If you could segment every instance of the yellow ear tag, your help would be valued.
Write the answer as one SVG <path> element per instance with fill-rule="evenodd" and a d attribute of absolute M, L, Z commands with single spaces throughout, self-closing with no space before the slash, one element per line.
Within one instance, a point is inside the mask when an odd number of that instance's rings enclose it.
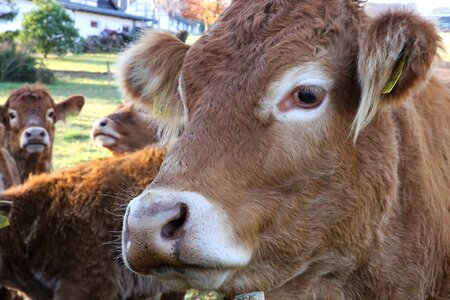
<path fill-rule="evenodd" d="M 6 228 L 6 227 L 10 226 L 9 218 L 3 215 L 0 215 L 0 229 Z"/>
<path fill-rule="evenodd" d="M 156 117 L 169 117 L 170 115 L 170 113 L 166 106 L 161 102 L 159 98 L 155 98 L 153 101 L 153 116 Z"/>
<path fill-rule="evenodd" d="M 390 94 L 398 82 L 402 75 L 407 57 L 407 52 L 405 51 L 401 51 L 404 53 L 401 53 L 398 62 L 393 71 L 390 78 L 389 79 L 382 92 L 382 94 Z"/>

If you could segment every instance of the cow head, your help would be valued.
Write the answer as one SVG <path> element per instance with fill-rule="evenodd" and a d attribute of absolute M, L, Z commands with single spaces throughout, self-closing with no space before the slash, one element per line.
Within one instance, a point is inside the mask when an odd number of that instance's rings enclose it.
<path fill-rule="evenodd" d="M 108 149 L 114 154 L 118 154 L 126 152 L 130 152 L 138 150 L 146 146 L 157 142 L 157 135 L 156 130 L 150 123 L 143 112 L 137 108 L 129 104 L 120 104 L 113 113 L 103 118 L 96 120 L 91 131 L 91 138 L 100 146 Z"/>
<path fill-rule="evenodd" d="M 64 120 L 67 115 L 72 114 L 78 114 L 84 105 L 84 97 L 78 95 L 72 96 L 56 105 L 49 93 L 45 88 L 35 85 L 24 85 L 24 86 L 12 92 L 4 105 L 0 106 L 0 110 L 4 124 L 6 128 L 6 144 L 12 155 L 17 159 L 18 157 L 25 158 L 31 155 L 39 155 L 44 156 L 51 155 L 52 146 L 54 141 L 55 123 L 60 120 Z"/>
<path fill-rule="evenodd" d="M 173 288 L 217 289 L 227 294 L 273 289 L 296 279 L 296 292 L 309 293 L 326 281 L 343 283 L 358 266 L 367 263 L 367 256 L 396 205 L 398 156 L 392 112 L 395 106 L 404 105 L 428 83 L 429 69 L 435 55 L 439 39 L 432 25 L 409 12 L 389 12 L 372 19 L 366 16 L 357 1 L 301 1 L 233 1 L 212 30 L 199 39 L 190 49 L 176 39 L 161 33 L 149 33 L 124 54 L 120 70 L 119 82 L 129 98 L 145 106 L 153 115 L 163 108 L 160 125 L 173 133 L 172 124 L 184 124 L 184 131 L 171 148 L 158 176 L 143 194 L 130 202 L 124 221 L 123 234 L 123 256 L 129 267 L 136 272 L 154 275 Z"/>

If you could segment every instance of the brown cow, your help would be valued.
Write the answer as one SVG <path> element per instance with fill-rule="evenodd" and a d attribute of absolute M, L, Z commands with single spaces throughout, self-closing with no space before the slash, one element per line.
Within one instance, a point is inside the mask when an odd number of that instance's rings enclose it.
<path fill-rule="evenodd" d="M 119 255 L 120 243 L 117 239 L 121 229 L 123 214 L 131 194 L 138 193 L 155 177 L 165 153 L 157 149 L 149 148 L 130 155 L 94 161 L 79 165 L 63 171 L 32 177 L 24 184 L 0 193 L 0 199 L 13 202 L 9 215 L 11 226 L 0 230 L 0 285 L 22 290 L 34 299 L 139 299 L 152 296 L 165 289 L 151 278 L 133 274 L 124 268 Z M 163 299 L 182 299 L 183 293 L 164 294 Z M 0 203 L 0 209 L 6 214 L 9 209 Z"/>
<path fill-rule="evenodd" d="M 120 104 L 113 113 L 103 118 L 96 120 L 91 131 L 91 138 L 100 146 L 106 148 L 111 151 L 113 155 L 117 155 L 138 150 L 146 146 L 153 144 L 157 142 L 157 133 L 155 127 L 151 126 L 149 122 L 142 112 L 130 104 Z"/>
<path fill-rule="evenodd" d="M 46 88 L 36 85 L 25 85 L 20 88 L 11 92 L 9 97 L 4 105 L 0 107 L 0 113 L 6 129 L 6 146 L 18 165 L 21 181 L 24 182 L 30 174 L 38 174 L 52 171 L 52 149 L 54 140 L 55 128 L 55 123 L 66 118 L 70 114 L 78 114 L 81 110 L 84 104 L 84 97 L 79 95 L 72 96 L 56 105 Z"/>
<path fill-rule="evenodd" d="M 216 25 L 190 48 L 163 33 L 149 33 L 125 54 L 120 65 L 120 83 L 129 97 L 153 110 L 153 98 L 167 111 L 159 125 L 184 124 L 185 130 L 171 148 L 158 175 L 145 192 L 129 203 L 122 235 L 123 255 L 129 267 L 137 272 L 154 275 L 173 288 L 217 289 L 226 294 L 263 290 L 268 299 L 448 299 L 450 295 L 450 94 L 430 72 L 439 42 L 437 32 L 431 23 L 407 11 L 390 11 L 374 18 L 365 15 L 358 1 L 340 0 L 317 1 L 257 0 L 253 1 L 235 0 L 223 14 Z"/>

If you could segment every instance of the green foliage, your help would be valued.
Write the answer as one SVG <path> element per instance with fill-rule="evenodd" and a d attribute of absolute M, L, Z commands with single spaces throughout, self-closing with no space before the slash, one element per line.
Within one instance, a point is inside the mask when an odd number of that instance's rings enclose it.
<path fill-rule="evenodd" d="M 36 60 L 29 52 L 25 50 L 21 50 L 17 49 L 15 45 L 7 44 L 9 43 L 0 44 L 0 81 L 27 82 L 33 82 L 37 80 Z"/>
<path fill-rule="evenodd" d="M 19 29 L 15 31 L 9 31 L 1 32 L 0 35 L 0 43 L 6 43 L 11 45 L 15 45 L 16 44 L 16 40 L 18 37 L 20 33 Z"/>
<path fill-rule="evenodd" d="M 51 52 L 61 55 L 70 51 L 76 47 L 76 42 L 79 36 L 77 30 L 74 26 L 74 22 L 60 4 L 55 0 L 34 0 L 34 3 L 38 6 L 38 10 L 33 11 L 25 15 L 22 25 L 23 27 L 23 39 L 27 42 L 31 43 L 36 50 L 44 55 L 45 57 Z"/>

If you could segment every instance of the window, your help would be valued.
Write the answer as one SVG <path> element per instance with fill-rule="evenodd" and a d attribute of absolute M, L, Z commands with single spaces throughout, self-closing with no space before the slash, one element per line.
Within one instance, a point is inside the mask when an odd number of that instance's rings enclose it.
<path fill-rule="evenodd" d="M 98 21 L 91 21 L 91 27 L 94 28 L 98 28 Z"/>

